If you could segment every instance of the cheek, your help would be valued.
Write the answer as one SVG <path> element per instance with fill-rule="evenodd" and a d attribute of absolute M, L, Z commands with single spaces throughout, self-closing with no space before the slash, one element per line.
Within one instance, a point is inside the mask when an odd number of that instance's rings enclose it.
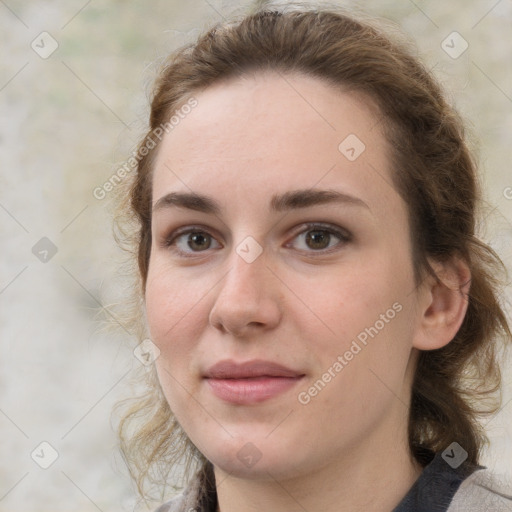
<path fill-rule="evenodd" d="M 197 338 L 204 327 L 204 323 L 208 318 L 204 310 L 204 299 L 208 289 L 190 285 L 190 280 L 183 279 L 183 273 L 174 271 L 156 262 L 149 270 L 145 296 L 147 321 L 152 340 L 164 356 L 172 352 L 172 361 L 179 361 L 191 348 L 191 341 Z"/>
<path fill-rule="evenodd" d="M 370 262 L 361 261 L 351 264 L 349 268 L 340 268 L 331 273 L 327 274 L 312 287 L 305 284 L 297 292 L 297 296 L 304 297 L 304 301 L 316 315 L 307 315 L 320 325 L 324 336 L 316 336 L 312 339 L 322 340 L 336 352 L 349 347 L 351 340 L 380 320 L 380 315 L 391 309 L 393 304 L 401 301 L 402 284 L 390 278 L 392 273 L 387 262 L 382 257 L 378 259 L 369 258 Z M 391 310 L 389 316 L 394 317 L 395 311 Z"/>
<path fill-rule="evenodd" d="M 301 330 L 310 341 L 312 355 L 316 360 L 314 379 L 329 380 L 330 376 L 326 372 L 337 375 L 332 380 L 338 382 L 331 387 L 352 391 L 348 398 L 343 392 L 335 395 L 326 394 L 325 399 L 352 403 L 353 407 L 358 407 L 358 400 L 367 400 L 380 395 L 386 388 L 379 378 L 389 383 L 392 388 L 400 387 L 400 380 L 403 376 L 411 350 L 413 323 L 411 319 L 414 314 L 413 305 L 414 294 L 410 294 L 412 277 L 407 270 L 407 259 L 376 257 L 365 262 L 361 261 L 346 271 L 339 270 L 327 280 L 323 280 L 323 285 L 307 295 L 309 304 L 313 304 L 319 320 L 310 315 L 311 322 L 303 322 Z"/>
<path fill-rule="evenodd" d="M 407 318 L 407 305 L 400 303 L 402 309 L 398 312 L 394 309 L 386 317 L 388 323 L 378 317 L 381 313 L 385 315 L 389 308 L 380 308 L 376 299 L 373 309 L 364 312 L 352 305 L 350 309 L 342 310 L 338 318 L 339 332 L 344 332 L 330 343 L 325 337 L 322 344 L 317 344 L 314 355 L 319 358 L 313 374 L 304 387 L 298 391 L 303 393 L 298 397 L 299 407 L 309 422 L 319 423 L 317 418 L 328 418 L 325 422 L 325 435 L 339 436 L 343 438 L 352 438 L 359 435 L 364 436 L 368 429 L 375 425 L 395 406 L 400 407 L 400 401 L 406 404 L 409 384 L 405 376 L 411 351 L 410 338 L 410 323 Z"/>

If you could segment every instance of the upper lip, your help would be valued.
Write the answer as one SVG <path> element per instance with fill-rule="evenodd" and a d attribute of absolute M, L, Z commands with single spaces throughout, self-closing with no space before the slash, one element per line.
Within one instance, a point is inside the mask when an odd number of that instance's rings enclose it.
<path fill-rule="evenodd" d="M 238 363 L 232 360 L 223 360 L 213 365 L 205 372 L 204 377 L 208 378 L 227 379 L 236 379 L 267 376 L 270 377 L 299 377 L 304 375 L 304 374 L 274 362 L 262 360 L 254 360 Z"/>

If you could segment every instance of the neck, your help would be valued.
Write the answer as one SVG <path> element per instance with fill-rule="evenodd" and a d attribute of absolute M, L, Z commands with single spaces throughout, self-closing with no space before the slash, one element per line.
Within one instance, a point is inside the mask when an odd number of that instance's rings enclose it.
<path fill-rule="evenodd" d="M 270 477 L 264 480 L 254 480 L 231 476 L 215 466 L 215 480 L 223 483 L 217 487 L 218 504 L 218 512 L 253 512 L 261 510 L 268 512 L 304 512 L 304 510 L 321 510 L 325 512 L 386 512 L 394 509 L 399 503 L 420 475 L 423 469 L 410 455 L 405 432 L 395 432 L 395 437 L 391 436 L 384 439 L 380 436 L 370 439 L 366 438 L 360 446 L 354 447 L 335 458 L 333 462 L 301 476 L 291 479 L 277 479 Z M 392 441 L 397 439 L 403 439 L 398 445 Z"/>

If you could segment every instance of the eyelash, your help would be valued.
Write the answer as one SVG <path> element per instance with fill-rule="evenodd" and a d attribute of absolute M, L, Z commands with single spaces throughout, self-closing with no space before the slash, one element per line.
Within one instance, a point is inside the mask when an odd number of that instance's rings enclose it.
<path fill-rule="evenodd" d="M 294 239 L 310 231 L 319 231 L 327 233 L 336 237 L 340 240 L 335 246 L 327 249 L 313 250 L 307 250 L 306 253 L 322 255 L 329 254 L 335 250 L 339 250 L 338 246 L 350 242 L 352 237 L 348 232 L 344 232 L 337 229 L 330 225 L 315 223 L 307 223 L 304 229 L 295 235 Z M 182 231 L 175 232 L 165 238 L 162 245 L 181 256 L 190 258 L 197 257 L 194 255 L 201 255 L 201 253 L 207 253 L 209 249 L 202 251 L 194 251 L 190 252 L 181 250 L 176 247 L 176 241 L 181 237 L 190 233 L 205 234 L 213 238 L 215 237 L 207 231 L 208 230 L 200 226 L 192 226 Z"/>

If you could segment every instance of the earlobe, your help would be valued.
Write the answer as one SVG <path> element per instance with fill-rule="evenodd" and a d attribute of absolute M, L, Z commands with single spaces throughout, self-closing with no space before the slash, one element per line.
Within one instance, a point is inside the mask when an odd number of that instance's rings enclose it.
<path fill-rule="evenodd" d="M 470 270 L 466 262 L 459 258 L 453 258 L 446 262 L 430 262 L 437 276 L 430 276 L 423 282 L 419 291 L 419 305 L 417 330 L 414 337 L 413 346 L 420 350 L 434 350 L 444 347 L 454 338 L 463 322 L 467 310 L 471 278 Z"/>

